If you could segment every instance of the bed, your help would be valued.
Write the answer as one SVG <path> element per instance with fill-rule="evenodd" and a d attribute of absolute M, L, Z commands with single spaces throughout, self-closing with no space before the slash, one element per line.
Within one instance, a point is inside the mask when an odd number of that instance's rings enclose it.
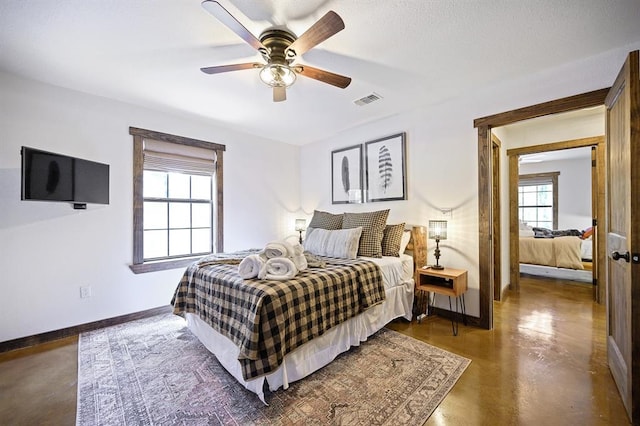
<path fill-rule="evenodd" d="M 519 237 L 519 259 L 520 263 L 532 264 L 579 270 L 584 269 L 582 262 L 582 239 L 576 236 L 563 236 L 551 238 L 537 238 L 529 235 L 529 237 Z"/>
<path fill-rule="evenodd" d="M 593 240 L 591 236 L 589 237 L 581 240 L 581 258 L 583 262 L 592 262 L 593 260 Z"/>
<path fill-rule="evenodd" d="M 398 256 L 384 256 L 377 258 L 359 256 L 355 259 L 341 259 L 319 256 L 325 267 L 309 268 L 288 281 L 244 280 L 238 276 L 236 265 L 223 259 L 203 267 L 195 263 L 187 268 L 172 300 L 175 313 L 185 317 L 188 327 L 236 380 L 258 396 L 265 403 L 264 389 L 277 390 L 305 377 L 329 363 L 338 355 L 361 343 L 392 320 L 401 317 L 411 321 L 414 295 L 414 258 L 410 255 L 398 252 Z"/>
<path fill-rule="evenodd" d="M 591 262 L 593 247 L 593 226 L 582 231 L 575 229 L 554 230 L 538 227 L 531 227 L 520 221 L 519 232 L 520 263 L 532 264 L 571 269 L 584 269 L 582 262 Z"/>
<path fill-rule="evenodd" d="M 593 279 L 590 266 L 592 259 L 592 237 L 582 238 L 585 232 L 580 232 L 580 236 L 576 235 L 567 235 L 569 231 L 548 231 L 543 233 L 520 229 L 519 250 L 520 273 L 586 282 L 592 282 Z"/>

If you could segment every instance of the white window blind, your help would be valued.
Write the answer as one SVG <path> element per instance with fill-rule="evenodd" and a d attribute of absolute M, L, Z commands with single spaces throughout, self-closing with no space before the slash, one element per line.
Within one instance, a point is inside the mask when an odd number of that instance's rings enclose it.
<path fill-rule="evenodd" d="M 519 180 L 519 186 L 523 186 L 546 185 L 552 185 L 554 181 L 554 176 L 537 176 L 535 177 L 529 177 L 523 178 L 522 176 Z"/>
<path fill-rule="evenodd" d="M 216 161 L 216 152 L 213 150 L 191 146 L 172 143 L 149 139 L 144 139 L 143 143 L 144 169 L 149 170 L 184 173 L 202 175 L 212 175 L 215 173 Z"/>

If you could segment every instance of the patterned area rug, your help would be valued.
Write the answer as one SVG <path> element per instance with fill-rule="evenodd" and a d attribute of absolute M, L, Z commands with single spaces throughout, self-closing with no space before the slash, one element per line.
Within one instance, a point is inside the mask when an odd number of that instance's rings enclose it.
<path fill-rule="evenodd" d="M 350 425 L 422 425 L 454 385 L 469 364 L 470 360 L 384 328 L 362 344 L 341 355 L 332 363 L 306 378 L 292 384 L 289 389 L 266 393 L 267 407 L 254 395 L 236 382 L 187 328 L 183 319 L 171 313 L 82 334 L 79 341 L 79 363 L 77 425 L 311 425 L 329 424 Z"/>

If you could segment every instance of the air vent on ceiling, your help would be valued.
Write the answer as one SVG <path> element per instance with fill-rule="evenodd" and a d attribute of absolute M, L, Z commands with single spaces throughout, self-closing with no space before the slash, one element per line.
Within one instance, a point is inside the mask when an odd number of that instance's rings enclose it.
<path fill-rule="evenodd" d="M 354 101 L 355 104 L 359 106 L 363 106 L 383 98 L 378 94 L 374 92 L 373 91 L 371 94 Z"/>

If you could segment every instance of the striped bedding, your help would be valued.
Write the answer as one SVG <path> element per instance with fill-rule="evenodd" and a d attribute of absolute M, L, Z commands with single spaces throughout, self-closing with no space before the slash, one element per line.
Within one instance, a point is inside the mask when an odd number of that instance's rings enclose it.
<path fill-rule="evenodd" d="M 293 279 L 288 281 L 244 280 L 239 276 L 237 266 L 224 261 L 220 263 L 210 262 L 204 266 L 195 263 L 187 268 L 177 288 L 172 301 L 175 314 L 194 313 L 218 332 L 227 337 L 240 348 L 239 361 L 242 366 L 243 378 L 247 380 L 267 374 L 277 369 L 286 354 L 336 325 L 383 301 L 386 297 L 380 268 L 373 262 L 361 259 L 352 260 L 328 258 L 320 258 L 326 262 L 325 268 L 311 268 L 301 272 Z"/>

